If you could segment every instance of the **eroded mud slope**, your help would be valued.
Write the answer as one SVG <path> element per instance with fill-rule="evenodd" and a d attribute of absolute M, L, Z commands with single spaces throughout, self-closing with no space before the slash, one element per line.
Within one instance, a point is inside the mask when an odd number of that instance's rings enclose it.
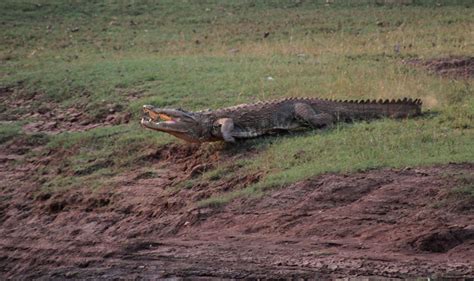
<path fill-rule="evenodd" d="M 253 151 L 224 151 L 206 155 L 191 147 L 172 145 L 151 154 L 149 167 L 157 171 L 153 177 L 136 170 L 122 175 L 94 193 L 87 188 L 70 190 L 55 194 L 38 193 L 39 183 L 31 180 L 30 172 L 42 165 L 40 159 L 31 159 L 24 166 L 13 165 L 13 160 L 23 157 L 3 148 L 1 157 L 0 246 L 0 277 L 5 278 L 150 278 L 178 276 L 185 277 L 207 276 L 224 278 L 263 277 L 285 278 L 297 276 L 305 277 L 374 276 L 397 277 L 441 276 L 474 276 L 474 198 L 456 190 L 463 186 L 472 185 L 473 164 L 454 164 L 414 169 L 384 169 L 352 174 L 326 174 L 273 191 L 260 198 L 240 198 L 224 206 L 200 208 L 196 203 L 203 198 L 232 189 L 241 188 L 258 180 L 258 175 L 238 178 L 190 188 L 176 188 L 177 180 L 191 176 L 213 158 L 232 161 Z M 179 155 L 179 161 L 169 155 Z"/>
<path fill-rule="evenodd" d="M 413 59 L 405 60 L 404 62 L 409 65 L 418 66 L 423 68 L 427 70 L 431 73 L 439 75 L 444 77 L 448 77 L 456 79 L 470 79 L 474 77 L 474 57 L 464 57 L 456 56 L 454 57 L 449 57 L 434 59 Z"/>

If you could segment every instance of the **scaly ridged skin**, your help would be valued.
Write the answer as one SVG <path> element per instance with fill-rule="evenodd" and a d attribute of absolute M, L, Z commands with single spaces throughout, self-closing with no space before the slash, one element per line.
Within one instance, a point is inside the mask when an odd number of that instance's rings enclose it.
<path fill-rule="evenodd" d="M 368 120 L 381 117 L 404 118 L 419 115 L 421 112 L 421 101 L 408 99 L 401 100 L 369 101 L 371 100 L 361 101 L 338 101 L 308 98 L 288 98 L 286 99 L 276 100 L 251 104 L 244 104 L 202 113 L 212 119 L 231 118 L 234 123 L 235 137 L 241 138 L 258 136 L 282 130 L 295 130 L 308 126 L 295 117 L 295 112 L 294 105 L 298 103 L 303 103 L 308 104 L 318 113 L 327 113 L 333 116 L 338 121 Z"/>
<path fill-rule="evenodd" d="M 193 117 L 196 121 L 196 125 L 186 124 L 190 132 L 183 137 L 181 132 L 177 133 L 169 130 L 160 129 L 157 125 L 153 129 L 164 131 L 186 140 L 199 142 L 224 140 L 233 142 L 235 139 L 255 137 L 280 131 L 289 131 L 298 130 L 310 127 L 317 128 L 327 126 L 336 122 L 346 122 L 356 120 L 369 120 L 382 117 L 397 118 L 407 118 L 421 114 L 421 103 L 420 99 L 386 100 L 360 101 L 352 100 L 340 101 L 312 98 L 288 98 L 284 99 L 233 106 L 212 111 L 187 112 L 180 111 Z M 152 109 L 156 112 L 170 112 L 168 110 Z M 175 126 L 180 126 L 179 122 L 175 122 Z M 175 113 L 180 110 L 171 110 Z"/>

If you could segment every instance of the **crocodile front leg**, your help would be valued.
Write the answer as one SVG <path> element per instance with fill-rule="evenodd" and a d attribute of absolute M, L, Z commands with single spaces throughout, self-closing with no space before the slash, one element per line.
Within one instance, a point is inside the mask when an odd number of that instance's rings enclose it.
<path fill-rule="evenodd" d="M 321 128 L 326 127 L 330 125 L 335 122 L 335 118 L 331 114 L 325 113 L 318 113 L 309 105 L 305 103 L 295 103 L 295 113 L 297 117 L 303 120 L 307 123 L 314 128 Z"/>
<path fill-rule="evenodd" d="M 234 123 L 232 119 L 230 118 L 221 118 L 220 120 L 219 118 L 216 122 L 217 125 L 220 126 L 220 130 L 223 138 L 226 142 L 235 142 L 235 138 L 232 135 L 232 131 L 234 128 Z"/>

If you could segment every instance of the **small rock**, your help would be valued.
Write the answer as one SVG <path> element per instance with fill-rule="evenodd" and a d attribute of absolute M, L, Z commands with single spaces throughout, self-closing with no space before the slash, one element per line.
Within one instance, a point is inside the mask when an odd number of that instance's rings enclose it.
<path fill-rule="evenodd" d="M 71 110 L 68 110 L 68 114 L 72 117 L 76 118 L 82 115 L 82 113 L 80 112 L 75 112 Z"/>
<path fill-rule="evenodd" d="M 82 121 L 78 124 L 82 126 L 83 126 L 87 125 L 91 123 L 91 120 L 86 119 Z"/>
<path fill-rule="evenodd" d="M 116 118 L 116 116 L 112 115 L 108 115 L 105 120 L 107 122 L 108 122 L 112 123 Z"/>
<path fill-rule="evenodd" d="M 73 278 L 76 274 L 77 276 L 77 272 L 71 271 L 69 271 L 65 273 L 65 277 L 68 278 Z"/>
<path fill-rule="evenodd" d="M 50 121 L 52 122 L 48 122 L 43 125 L 43 127 L 45 130 L 49 130 L 53 129 L 57 127 L 57 122 L 55 121 Z"/>
<path fill-rule="evenodd" d="M 56 115 L 52 112 L 51 111 L 47 112 L 43 115 L 48 118 L 51 118 Z"/>

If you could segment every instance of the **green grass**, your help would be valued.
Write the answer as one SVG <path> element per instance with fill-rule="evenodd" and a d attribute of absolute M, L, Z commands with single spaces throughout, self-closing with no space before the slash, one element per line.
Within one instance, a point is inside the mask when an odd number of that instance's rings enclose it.
<path fill-rule="evenodd" d="M 21 127 L 17 122 L 11 123 L 13 122 L 9 122 L 7 123 L 1 123 L 0 128 L 0 144 L 2 144 L 12 139 L 21 135 Z"/>
<path fill-rule="evenodd" d="M 142 104 L 183 107 L 191 110 L 220 107 L 258 100 L 294 96 L 352 99 L 413 97 L 423 99 L 424 109 L 437 113 L 411 120 L 381 120 L 376 122 L 339 125 L 331 130 L 257 139 L 247 142 L 247 146 L 256 146 L 260 152 L 238 169 L 239 173 L 263 172 L 264 176 L 260 182 L 243 190 L 236 190 L 202 201 L 202 205 L 220 205 L 238 196 L 259 196 L 268 188 L 285 186 L 293 182 L 327 172 L 350 172 L 381 167 L 400 167 L 471 161 L 474 157 L 474 97 L 472 81 L 441 78 L 402 64 L 402 60 L 416 57 L 427 58 L 474 54 L 474 38 L 470 35 L 474 20 L 474 7 L 471 1 L 433 1 L 415 0 L 413 5 L 381 5 L 374 1 L 337 1 L 329 6 L 323 1 L 176 1 L 58 1 L 9 0 L 1 2 L 0 86 L 21 89 L 23 96 L 39 92 L 44 93 L 39 103 L 53 101 L 63 108 L 75 106 L 92 115 L 100 116 L 110 103 L 119 104 L 120 110 L 134 113 L 131 124 L 97 129 L 86 132 L 65 133 L 47 137 L 47 149 L 63 156 L 61 162 L 51 164 L 44 173 L 50 174 L 62 167 L 56 177 L 47 179 L 44 185 L 49 190 L 77 188 L 89 181 L 92 188 L 103 187 L 108 179 L 138 165 L 147 149 L 176 141 L 172 137 L 144 130 L 137 125 Z M 236 172 L 225 163 L 181 186 L 187 187 L 200 181 L 219 181 Z M 0 124 L 0 144 L 24 137 L 20 126 L 32 119 Z M 20 110 L 1 104 L 0 117 L 13 115 Z M 394 53 L 394 45 L 400 45 L 400 53 Z M 267 38 L 262 37 L 265 32 L 271 32 Z"/>
<path fill-rule="evenodd" d="M 46 146 L 43 155 L 56 155 L 59 160 L 48 164 L 40 173 L 45 174 L 57 174 L 54 178 L 45 182 L 43 186 L 45 190 L 52 191 L 62 190 L 84 186 L 86 182 L 91 189 L 99 188 L 107 185 L 108 180 L 112 177 L 139 167 L 145 163 L 145 159 L 150 149 L 155 148 L 170 142 L 172 137 L 165 136 L 158 138 L 150 131 L 144 130 L 133 125 L 121 125 L 109 127 L 96 128 L 86 132 L 80 132 L 62 133 L 52 137 Z"/>
<path fill-rule="evenodd" d="M 327 172 L 351 172 L 383 167 L 392 167 L 396 168 L 422 166 L 452 162 L 471 162 L 474 155 L 472 140 L 473 135 L 462 129 L 446 127 L 440 129 L 434 125 L 432 120 L 416 120 L 396 121 L 390 120 L 339 126 L 337 128 L 320 133 L 309 133 L 302 135 L 289 136 L 274 140 L 267 150 L 253 160 L 249 170 L 263 170 L 267 173 L 262 181 L 243 190 L 236 190 L 224 195 L 202 201 L 201 205 L 205 206 L 209 205 L 213 206 L 222 204 L 238 196 L 259 196 L 265 190 L 287 186 L 294 182 Z M 440 118 L 436 118 L 439 123 Z"/>

